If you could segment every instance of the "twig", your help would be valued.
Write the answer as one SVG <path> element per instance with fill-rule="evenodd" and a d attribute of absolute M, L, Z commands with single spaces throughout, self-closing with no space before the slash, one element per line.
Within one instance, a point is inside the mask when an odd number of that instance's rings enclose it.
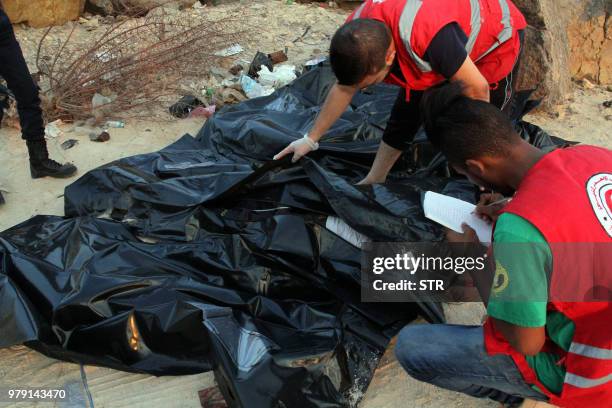
<path fill-rule="evenodd" d="M 293 39 L 293 43 L 297 43 L 296 42 L 303 39 L 307 34 L 311 28 L 311 26 L 307 26 L 307 27 L 302 35 L 294 40 Z"/>

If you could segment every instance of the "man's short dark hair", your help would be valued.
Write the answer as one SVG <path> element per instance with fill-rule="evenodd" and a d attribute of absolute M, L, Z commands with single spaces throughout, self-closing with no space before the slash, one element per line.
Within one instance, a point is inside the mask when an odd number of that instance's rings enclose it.
<path fill-rule="evenodd" d="M 330 63 L 340 85 L 354 85 L 358 83 L 367 75 L 378 72 L 385 66 L 386 54 L 391 41 L 390 31 L 384 23 L 373 19 L 356 19 L 345 24 L 337 30 L 331 41 L 330 50 Z"/>
<path fill-rule="evenodd" d="M 493 105 L 485 101 L 472 99 L 463 94 L 464 85 L 460 82 L 454 82 L 426 91 L 421 102 L 421 112 L 425 130 L 431 143 L 443 152 L 451 163 L 462 165 L 466 160 L 486 156 L 498 156 L 506 154 L 512 146 L 520 141 L 520 136 L 516 133 L 512 124 L 508 117 Z"/>

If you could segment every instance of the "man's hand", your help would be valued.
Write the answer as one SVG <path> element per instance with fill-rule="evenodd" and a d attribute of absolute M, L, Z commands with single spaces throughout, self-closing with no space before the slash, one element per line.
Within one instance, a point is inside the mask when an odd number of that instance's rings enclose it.
<path fill-rule="evenodd" d="M 479 244 L 480 242 L 476 233 L 475 230 L 468 226 L 467 224 L 463 223 L 462 225 L 463 233 L 459 233 L 452 230 L 447 230 L 446 237 L 447 241 L 450 243 Z"/>
<path fill-rule="evenodd" d="M 509 201 L 504 201 L 500 203 L 491 205 L 489 205 L 503 199 L 504 197 L 503 195 L 496 193 L 487 193 L 481 195 L 480 200 L 476 207 L 475 214 L 480 218 L 490 223 L 496 222 L 500 212 L 507 203 Z"/>
<path fill-rule="evenodd" d="M 290 144 L 283 150 L 273 157 L 274 161 L 280 159 L 289 154 L 293 153 L 292 163 L 297 162 L 300 158 L 313 151 L 318 149 L 318 143 L 315 142 L 306 135 L 302 138 L 294 141 Z"/>
<path fill-rule="evenodd" d="M 355 94 L 359 91 L 357 86 L 346 86 L 335 83 L 332 87 L 327 96 L 322 108 L 309 132 L 309 137 L 292 142 L 292 143 L 274 157 L 275 161 L 293 152 L 293 157 L 292 162 L 295 162 L 305 155 L 318 148 L 318 141 L 346 110 Z"/>

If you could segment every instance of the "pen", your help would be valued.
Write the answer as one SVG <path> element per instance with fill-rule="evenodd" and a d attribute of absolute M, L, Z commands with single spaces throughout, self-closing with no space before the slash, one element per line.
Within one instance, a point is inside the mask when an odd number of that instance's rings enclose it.
<path fill-rule="evenodd" d="M 510 197 L 506 197 L 499 200 L 493 202 L 486 205 L 484 206 L 487 207 L 511 201 L 513 199 Z"/>
<path fill-rule="evenodd" d="M 497 200 L 484 206 L 484 207 L 488 207 L 506 202 L 506 203 L 512 200 L 512 197 L 506 197 L 499 200 Z M 476 209 L 475 209 L 470 213 L 472 214 L 476 214 Z"/>

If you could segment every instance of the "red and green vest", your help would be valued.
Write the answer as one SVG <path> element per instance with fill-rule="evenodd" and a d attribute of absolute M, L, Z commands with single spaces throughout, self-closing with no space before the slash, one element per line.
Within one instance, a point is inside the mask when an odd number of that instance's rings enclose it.
<path fill-rule="evenodd" d="M 512 348 L 489 320 L 485 324 L 485 345 L 489 354 L 506 354 L 511 356 L 528 383 L 535 385 L 549 397 L 552 404 L 562 407 L 608 407 L 612 399 L 612 292 L 612 150 L 587 145 L 555 150 L 547 154 L 528 171 L 513 199 L 502 211 L 524 217 L 539 230 L 549 244 L 553 258 L 553 266 L 550 280 L 547 310 L 562 313 L 575 324 L 575 333 L 568 351 L 562 350 L 548 339 L 542 351 L 552 351 L 563 357 L 558 362 L 567 369 L 563 387 L 559 395 L 553 394 L 541 384 L 523 356 Z"/>

